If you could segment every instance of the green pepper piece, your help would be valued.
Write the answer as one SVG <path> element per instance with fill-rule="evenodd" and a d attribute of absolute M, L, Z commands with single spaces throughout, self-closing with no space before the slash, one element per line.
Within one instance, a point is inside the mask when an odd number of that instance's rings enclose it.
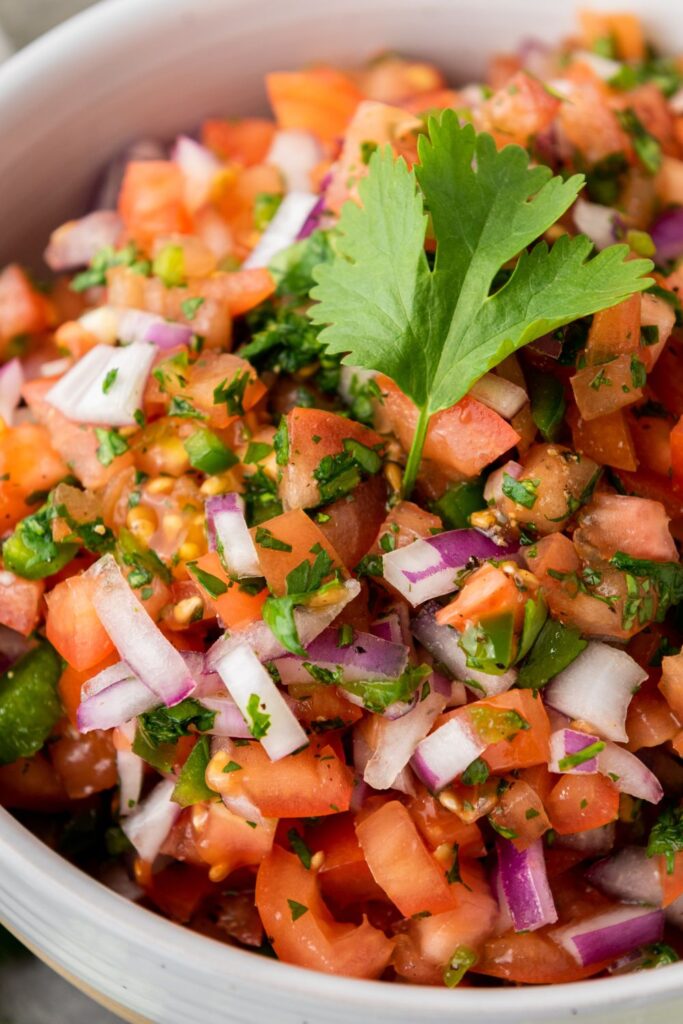
<path fill-rule="evenodd" d="M 549 442 L 556 440 L 564 419 L 566 408 L 563 383 L 550 374 L 531 371 L 528 375 L 532 418 L 534 423 L 541 433 L 544 439 Z"/>
<path fill-rule="evenodd" d="M 215 800 L 219 798 L 217 793 L 209 788 L 205 781 L 205 773 L 210 760 L 209 738 L 203 735 L 196 743 L 180 772 L 177 783 L 173 791 L 172 799 L 182 807 L 186 807 L 207 800 Z"/>
<path fill-rule="evenodd" d="M 184 447 L 188 455 L 192 467 L 208 474 L 214 474 L 222 472 L 228 469 L 239 461 L 237 457 L 230 449 L 225 446 L 217 435 L 206 428 L 200 428 L 184 441 Z"/>
<path fill-rule="evenodd" d="M 78 550 L 79 544 L 55 542 L 52 537 L 51 511 L 46 504 L 35 513 L 20 521 L 13 532 L 3 545 L 3 560 L 5 568 L 18 575 L 30 579 L 40 579 L 57 573 L 72 560 Z"/>
<path fill-rule="evenodd" d="M 57 686 L 62 670 L 61 660 L 51 645 L 45 642 L 28 652 L 9 669 L 0 676 L 0 764 L 8 764 L 20 757 L 30 757 L 40 749 L 63 712 L 57 693 Z"/>
<path fill-rule="evenodd" d="M 481 480 L 463 482 L 450 487 L 434 504 L 433 509 L 441 518 L 445 527 L 449 529 L 462 529 L 470 526 L 469 518 L 472 513 L 486 508 L 486 502 L 483 495 L 483 484 Z"/>

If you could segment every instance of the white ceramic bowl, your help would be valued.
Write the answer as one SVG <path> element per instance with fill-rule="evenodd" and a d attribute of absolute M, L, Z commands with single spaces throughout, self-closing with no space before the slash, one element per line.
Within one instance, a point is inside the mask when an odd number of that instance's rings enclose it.
<path fill-rule="evenodd" d="M 0 73 L 0 264 L 17 257 L 36 258 L 50 229 L 85 207 L 96 170 L 127 141 L 146 134 L 169 136 L 209 115 L 254 112 L 264 105 L 262 78 L 267 69 L 295 67 L 315 58 L 351 64 L 384 47 L 435 59 L 457 82 L 481 73 L 485 53 L 512 46 L 526 34 L 553 39 L 573 29 L 573 0 L 221 0 L 108 0 L 53 32 L 10 61 Z M 579 1020 L 589 1024 L 666 1024 L 683 1019 L 683 965 L 618 978 L 542 988 L 447 991 L 334 978 L 285 965 L 197 936 L 123 900 L 58 857 L 0 810 L 0 918 L 40 956 L 97 999 L 117 1009 L 125 1018 L 165 1024 L 222 1024 L 270 1021 L 280 1024 L 346 1024 L 350 1020 L 388 1024 L 457 1020 L 461 1024 L 524 1024 Z M 683 21 L 673 0 L 617 0 L 614 5 L 641 11 L 654 41 L 683 51 Z M 52 1019 L 61 1024 L 59 1006 Z"/>

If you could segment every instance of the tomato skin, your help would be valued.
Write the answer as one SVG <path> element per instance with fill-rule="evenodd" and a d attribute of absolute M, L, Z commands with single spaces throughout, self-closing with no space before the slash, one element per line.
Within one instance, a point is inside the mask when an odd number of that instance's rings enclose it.
<path fill-rule="evenodd" d="M 483 619 L 510 613 L 513 617 L 515 629 L 520 629 L 523 620 L 525 603 L 528 595 L 516 586 L 512 577 L 488 562 L 476 570 L 468 577 L 459 593 L 453 600 L 438 611 L 436 617 L 438 623 L 452 626 L 462 632 L 472 623 L 477 624 Z"/>
<path fill-rule="evenodd" d="M 347 568 L 353 569 L 372 546 L 384 520 L 387 492 L 387 487 L 384 477 L 378 474 L 362 482 L 350 494 L 327 506 L 324 512 L 331 517 L 328 521 L 320 524 L 320 529 L 334 549 L 342 554 Z"/>
<path fill-rule="evenodd" d="M 571 428 L 574 448 L 579 452 L 591 458 L 598 464 L 607 465 L 620 470 L 635 471 L 638 467 L 638 459 L 625 413 L 621 409 L 589 421 L 582 419 L 577 408 L 571 404 L 567 414 L 567 419 Z"/>
<path fill-rule="evenodd" d="M 678 719 L 657 687 L 654 678 L 650 677 L 642 685 L 630 702 L 626 722 L 626 730 L 629 738 L 628 749 L 635 752 L 643 748 L 658 746 L 674 738 L 681 726 Z"/>
<path fill-rule="evenodd" d="M 410 799 L 407 806 L 423 838 L 431 848 L 435 849 L 444 843 L 457 844 L 462 856 L 475 858 L 483 856 L 485 852 L 481 831 L 476 823 L 466 824 L 455 814 L 445 809 L 441 803 L 420 785 L 416 796 Z"/>
<path fill-rule="evenodd" d="M 525 933 L 508 932 L 503 935 L 489 939 L 484 945 L 482 955 L 472 969 L 475 973 L 486 975 L 518 984 L 557 984 L 581 980 L 604 971 L 605 963 L 580 968 L 571 956 L 548 936 L 545 930 Z"/>
<path fill-rule="evenodd" d="M 192 225 L 183 201 L 183 178 L 179 167 L 170 161 L 157 161 L 131 162 L 127 164 L 119 196 L 119 212 L 127 232 L 143 249 L 150 250 L 156 238 L 176 234 L 190 234 Z"/>
<path fill-rule="evenodd" d="M 223 160 L 237 162 L 247 166 L 260 163 L 265 160 L 275 132 L 275 126 L 272 121 L 262 118 L 245 118 L 238 121 L 216 120 L 209 119 L 201 125 L 202 144 L 211 149 Z"/>
<path fill-rule="evenodd" d="M 95 730 L 85 735 L 80 735 L 68 728 L 60 738 L 50 744 L 49 754 L 53 764 L 63 783 L 67 793 L 71 799 L 80 799 L 111 788 L 116 785 L 118 777 L 116 768 L 115 753 L 110 731 Z"/>
<path fill-rule="evenodd" d="M 512 780 L 509 787 L 501 795 L 500 801 L 491 813 L 490 818 L 497 826 L 501 825 L 513 834 L 512 843 L 520 851 L 527 849 L 550 828 L 550 822 L 539 794 L 523 779 Z"/>
<path fill-rule="evenodd" d="M 114 649 L 112 642 L 97 617 L 91 598 L 94 581 L 85 576 L 73 576 L 58 584 L 47 596 L 46 636 L 52 644 L 73 669 L 80 672 L 92 668 L 109 655 Z"/>
<path fill-rule="evenodd" d="M 318 875 L 322 893 L 325 899 L 329 899 L 335 907 L 344 907 L 351 903 L 386 899 L 384 892 L 373 878 L 355 832 L 353 813 L 331 816 L 313 827 L 307 834 L 306 841 L 313 852 L 322 851 L 325 858 Z"/>
<path fill-rule="evenodd" d="M 220 802 L 195 804 L 190 811 L 191 832 L 185 837 L 186 859 L 192 863 L 202 862 L 210 866 L 210 878 L 215 881 L 221 881 L 240 867 L 259 865 L 272 847 L 277 822 L 267 820 L 252 827 L 245 819 L 233 813 Z M 176 837 L 182 842 L 183 837 Z"/>
<path fill-rule="evenodd" d="M 426 848 L 408 811 L 402 804 L 394 800 L 385 804 L 357 824 L 356 834 L 373 877 L 406 918 L 425 911 L 436 914 L 454 908 L 454 889 L 448 883 L 444 868 Z"/>
<path fill-rule="evenodd" d="M 202 280 L 197 286 L 198 292 L 205 297 L 218 300 L 226 305 L 232 317 L 242 315 L 258 305 L 273 294 L 276 286 L 274 278 L 266 268 L 251 268 L 232 272 L 218 273 L 207 279 Z"/>
<path fill-rule="evenodd" d="M 495 412 L 473 398 L 465 397 L 455 405 L 436 414 L 431 418 L 423 451 L 423 460 L 432 460 L 452 479 L 477 476 L 484 468 L 515 445 L 519 439 L 519 434 Z M 378 377 L 378 383 L 384 395 L 384 412 L 389 420 L 393 431 L 404 449 L 409 450 L 417 422 L 418 412 L 413 403 L 387 377 Z"/>
<path fill-rule="evenodd" d="M 297 72 L 274 72 L 267 75 L 265 81 L 269 100 L 279 128 L 283 130 L 301 130 L 309 132 L 325 142 L 331 143 L 344 134 L 352 116 L 362 98 L 360 91 L 349 76 L 334 68 L 320 66 Z"/>
<path fill-rule="evenodd" d="M 601 366 L 588 366 L 577 371 L 571 379 L 571 384 L 576 404 L 584 421 L 589 422 L 613 413 L 640 400 L 643 396 L 642 388 L 634 386 L 631 355 L 621 354 Z"/>
<path fill-rule="evenodd" d="M 554 829 L 560 836 L 597 828 L 616 820 L 619 812 L 619 793 L 613 783 L 607 778 L 599 774 L 591 775 L 567 774 L 556 783 L 544 803 Z"/>
<path fill-rule="evenodd" d="M 229 773 L 222 779 L 223 791 L 234 795 L 245 794 L 258 808 L 264 817 L 290 818 L 324 816 L 348 810 L 353 789 L 353 778 L 351 772 L 324 737 L 311 737 L 310 745 L 302 751 L 272 762 L 258 742 L 249 742 L 243 746 L 236 747 L 231 756 L 243 769 Z"/>
<path fill-rule="evenodd" d="M 312 870 L 307 870 L 296 855 L 287 852 L 279 846 L 275 846 L 259 867 L 256 883 L 256 904 L 267 935 L 271 938 L 277 957 L 284 961 L 328 973 L 360 978 L 376 978 L 384 971 L 393 950 L 393 942 L 365 920 L 358 926 L 336 922 L 321 898 L 317 873 Z M 293 909 L 288 899 L 307 909 L 293 921 Z"/>
<path fill-rule="evenodd" d="M 492 134 L 499 148 L 512 143 L 527 146 L 531 138 L 548 127 L 555 117 L 560 107 L 560 99 L 551 95 L 541 82 L 524 71 L 519 71 L 499 90 L 494 93 L 482 106 L 478 119 L 478 128 Z"/>
<path fill-rule="evenodd" d="M 7 344 L 18 335 L 39 333 L 49 325 L 49 308 L 45 298 L 34 288 L 24 270 L 16 264 L 10 264 L 0 272 L 0 350 L 4 350 Z"/>

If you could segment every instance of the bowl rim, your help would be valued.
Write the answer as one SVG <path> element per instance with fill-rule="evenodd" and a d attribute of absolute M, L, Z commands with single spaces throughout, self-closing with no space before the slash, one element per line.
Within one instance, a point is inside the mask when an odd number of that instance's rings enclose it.
<path fill-rule="evenodd" d="M 263 957 L 199 934 L 122 897 L 50 849 L 4 809 L 0 807 L 0 864 L 13 864 L 18 877 L 25 876 L 37 899 L 43 889 L 54 902 L 56 889 L 62 902 L 78 903 L 81 914 L 94 926 L 101 927 L 102 919 L 125 943 L 131 937 L 170 960 L 180 959 L 187 968 L 196 964 L 202 974 L 232 975 L 256 986 L 268 986 L 281 992 L 318 1001 L 330 999 L 365 1012 L 399 1010 L 436 1015 L 463 1012 L 498 1014 L 528 1014 L 530 1020 L 548 1020 L 549 1013 L 578 1013 L 638 1004 L 654 997 L 675 997 L 683 994 L 683 962 L 659 970 L 568 983 L 535 986 L 449 990 L 434 986 L 402 985 L 330 975 Z M 140 31 L 159 17 L 192 13 L 201 17 L 201 6 L 240 7 L 241 0 L 146 0 L 143 9 L 138 0 L 102 0 L 32 42 L 0 66 L 0 107 L 24 90 L 76 59 L 83 46 L 97 48 Z M 295 9 L 307 0 L 289 0 L 289 6 Z M 533 6 L 534 0 L 517 0 L 517 4 Z"/>

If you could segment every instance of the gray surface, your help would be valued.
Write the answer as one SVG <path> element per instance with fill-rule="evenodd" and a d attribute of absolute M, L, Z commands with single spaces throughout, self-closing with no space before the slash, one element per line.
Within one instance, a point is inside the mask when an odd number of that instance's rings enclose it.
<path fill-rule="evenodd" d="M 119 1019 L 87 998 L 47 967 L 28 954 L 18 957 L 12 957 L 0 966 L 0 1024 L 116 1024 Z M 0 0 L 0 27 L 15 47 L 19 48 L 61 21 L 92 4 L 96 0 Z"/>

